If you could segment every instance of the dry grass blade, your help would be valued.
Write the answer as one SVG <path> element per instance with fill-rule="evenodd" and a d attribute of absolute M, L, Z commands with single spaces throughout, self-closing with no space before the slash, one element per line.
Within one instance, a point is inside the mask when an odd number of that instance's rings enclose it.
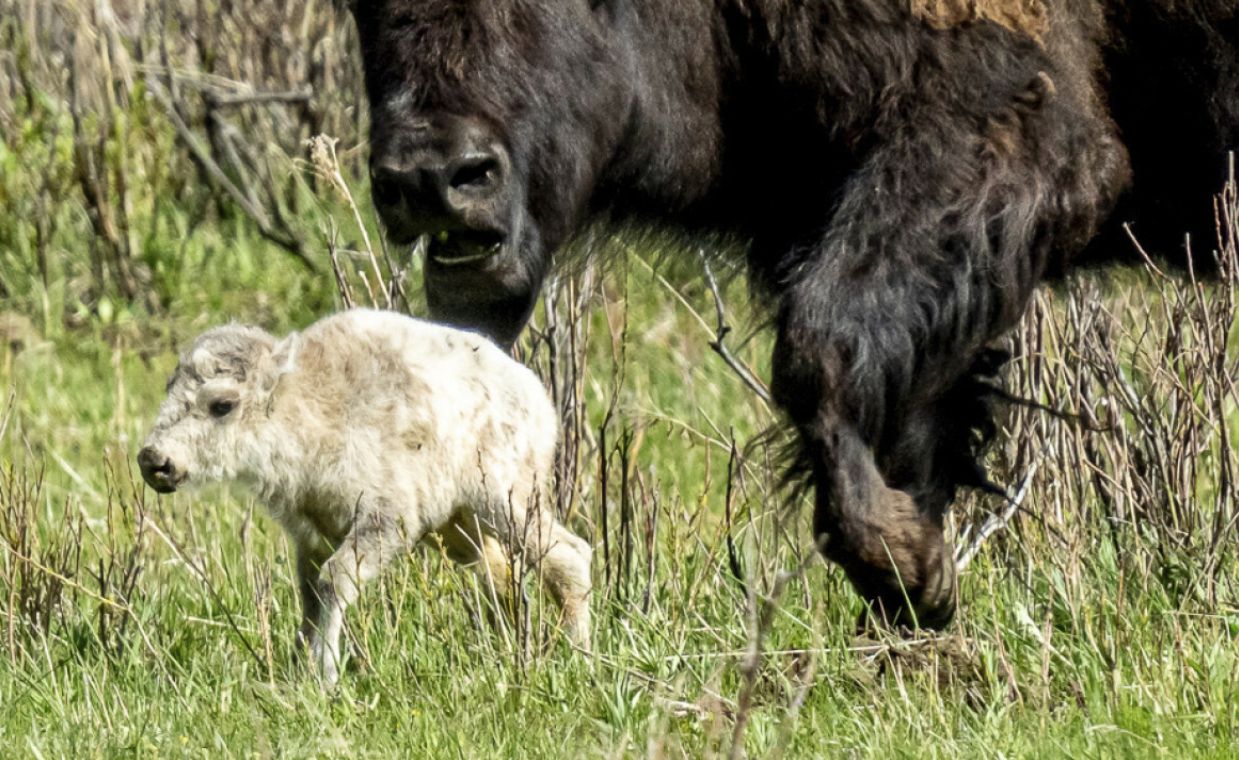
<path fill-rule="evenodd" d="M 16 388 L 10 388 L 3 412 L 0 416 L 0 441 L 2 441 L 6 432 L 15 409 L 16 401 Z"/>

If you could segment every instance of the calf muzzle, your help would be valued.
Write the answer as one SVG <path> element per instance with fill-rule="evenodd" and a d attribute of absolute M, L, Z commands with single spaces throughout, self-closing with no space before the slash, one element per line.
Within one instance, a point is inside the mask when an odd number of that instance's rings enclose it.
<path fill-rule="evenodd" d="M 177 468 L 170 458 L 151 446 L 146 446 L 138 454 L 137 461 L 144 480 L 157 492 L 166 494 L 174 492 L 185 479 L 185 474 Z"/>

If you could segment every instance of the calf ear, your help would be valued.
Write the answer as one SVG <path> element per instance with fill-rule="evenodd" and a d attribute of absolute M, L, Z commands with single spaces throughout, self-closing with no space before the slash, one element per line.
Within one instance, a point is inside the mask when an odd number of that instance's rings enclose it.
<path fill-rule="evenodd" d="M 261 364 L 256 383 L 258 391 L 263 394 L 271 394 L 278 385 L 282 377 L 292 371 L 295 366 L 298 348 L 300 344 L 299 333 L 293 332 L 283 339 L 276 343 L 270 352 L 264 359 Z"/>

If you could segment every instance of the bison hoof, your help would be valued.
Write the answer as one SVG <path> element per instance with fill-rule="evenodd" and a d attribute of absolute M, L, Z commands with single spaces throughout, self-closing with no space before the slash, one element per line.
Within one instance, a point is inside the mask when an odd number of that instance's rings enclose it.
<path fill-rule="evenodd" d="M 928 630 L 937 631 L 945 629 L 952 622 L 956 608 L 953 600 L 937 606 L 921 606 L 909 607 L 905 602 L 887 603 L 880 600 L 869 600 L 859 614 L 856 627 L 858 635 L 872 634 L 878 630 L 895 631 L 910 635 L 919 630 Z"/>
<path fill-rule="evenodd" d="M 834 556 L 839 559 L 853 585 L 867 603 L 861 618 L 862 625 L 899 628 L 940 630 L 950 624 L 956 609 L 956 568 L 952 553 L 947 550 L 941 528 L 932 520 L 913 514 L 889 523 L 886 531 L 876 530 L 871 533 L 868 550 L 857 553 L 836 551 Z"/>

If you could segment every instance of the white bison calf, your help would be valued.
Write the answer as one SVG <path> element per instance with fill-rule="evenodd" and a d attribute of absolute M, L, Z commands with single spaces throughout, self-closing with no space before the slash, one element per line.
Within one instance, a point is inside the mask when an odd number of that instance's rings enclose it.
<path fill-rule="evenodd" d="M 296 544 L 303 614 L 300 637 L 308 643 L 326 682 L 337 680 L 343 612 L 357 599 L 361 585 L 428 535 L 438 534 L 454 561 L 476 563 L 500 591 L 509 568 L 507 547 L 521 563 L 541 563 L 539 574 L 562 607 L 565 632 L 582 648 L 589 647 L 590 546 L 557 521 L 544 502 L 559 427 L 553 406 L 537 377 L 480 336 L 390 313 L 356 310 L 328 317 L 280 341 L 258 328 L 233 325 L 207 331 L 180 359 L 154 428 L 137 458 L 144 478 L 156 491 L 167 493 L 186 483 L 238 479 L 252 486 Z"/>

